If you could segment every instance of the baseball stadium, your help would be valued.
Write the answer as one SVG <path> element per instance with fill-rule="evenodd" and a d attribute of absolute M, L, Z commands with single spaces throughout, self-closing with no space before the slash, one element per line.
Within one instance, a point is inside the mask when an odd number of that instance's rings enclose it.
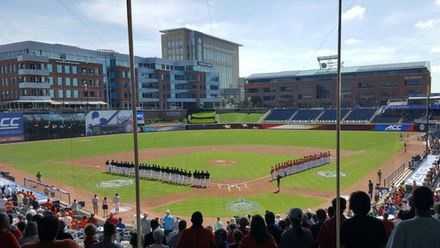
<path fill-rule="evenodd" d="M 191 184 L 148 177 L 141 180 L 142 211 L 158 214 L 168 210 L 179 216 L 188 216 L 197 208 L 210 217 L 224 217 L 260 213 L 267 209 L 281 213 L 293 203 L 303 209 L 315 209 L 327 205 L 334 195 L 335 183 L 335 132 L 330 130 L 334 124 L 335 109 L 281 109 L 275 108 L 263 113 L 228 113 L 204 112 L 194 113 L 187 118 L 198 124 L 177 124 L 173 123 L 145 124 L 145 131 L 139 134 L 139 151 L 141 165 L 156 165 L 188 171 L 209 172 L 210 176 L 201 188 Z M 25 182 L 24 186 L 39 188 L 45 185 L 53 186 L 64 193 L 63 200 L 70 205 L 74 198 L 83 201 L 85 209 L 90 209 L 90 201 L 94 194 L 111 199 L 117 192 L 121 199 L 120 214 L 128 218 L 134 215 L 134 177 L 128 173 L 113 173 L 106 168 L 113 162 L 132 164 L 133 158 L 131 134 L 108 134 L 112 132 L 130 131 L 130 111 L 91 111 L 85 115 L 80 113 L 51 114 L 33 113 L 23 113 L 20 126 L 26 132 L 22 138 L 40 139 L 49 134 L 53 139 L 10 143 L 1 145 L 0 154 L 1 169 L 12 174 L 17 182 Z M 367 189 L 369 179 L 377 180 L 377 171 L 381 169 L 383 176 L 379 185 L 388 186 L 402 182 L 411 172 L 408 166 L 416 156 L 423 154 L 425 149 L 423 134 L 417 131 L 420 126 L 414 123 L 402 123 L 398 121 L 418 107 L 389 105 L 383 108 L 351 109 L 346 111 L 344 129 L 352 129 L 341 133 L 341 162 L 342 190 L 347 194 L 356 189 Z M 279 190 L 270 171 L 284 163 L 324 152 L 330 153 L 330 159 L 318 166 L 281 176 Z M 373 119 L 383 119 L 390 116 L 396 118 L 397 122 L 390 124 L 376 124 Z M 74 135 L 74 131 L 83 128 L 84 137 L 58 138 Z M 293 116 L 306 116 L 302 119 L 291 120 Z M 80 122 L 81 117 L 85 119 L 85 123 Z M 37 180 L 37 172 L 41 178 Z"/>

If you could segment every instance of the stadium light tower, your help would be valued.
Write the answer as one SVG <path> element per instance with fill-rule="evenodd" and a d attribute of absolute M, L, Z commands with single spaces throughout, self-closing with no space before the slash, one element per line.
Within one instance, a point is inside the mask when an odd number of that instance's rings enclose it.
<path fill-rule="evenodd" d="M 133 42 L 132 21 L 132 15 L 131 0 L 127 0 L 127 18 L 128 32 L 129 54 L 130 73 L 131 79 L 131 98 L 132 118 L 133 132 L 134 154 L 135 180 L 136 211 L 136 219 L 137 241 L 137 248 L 143 247 L 142 243 L 140 209 L 140 189 L 139 166 L 138 139 L 137 128 L 137 89 L 135 73 L 134 62 Z"/>
<path fill-rule="evenodd" d="M 341 114 L 341 54 L 341 38 L 342 26 L 341 28 L 342 20 L 342 0 L 339 0 L 338 13 L 338 42 L 337 65 L 337 71 L 336 94 L 336 154 L 336 213 L 336 247 L 339 248 L 341 247 L 340 237 L 341 217 L 340 195 L 340 146 Z"/>

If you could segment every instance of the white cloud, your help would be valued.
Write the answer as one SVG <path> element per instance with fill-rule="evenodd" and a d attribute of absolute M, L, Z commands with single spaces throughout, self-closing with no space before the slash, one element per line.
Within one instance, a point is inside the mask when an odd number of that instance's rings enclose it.
<path fill-rule="evenodd" d="M 361 40 L 354 38 L 349 38 L 348 40 L 347 38 L 344 42 L 344 44 L 349 45 L 349 46 L 358 44 L 362 42 Z"/>
<path fill-rule="evenodd" d="M 440 0 L 436 0 L 435 3 L 436 5 L 440 6 Z"/>
<path fill-rule="evenodd" d="M 202 23 L 202 20 L 207 18 L 207 16 L 199 13 L 206 13 L 207 5 L 196 1 L 182 1 L 163 0 L 159 1 L 134 1 L 132 9 L 133 11 L 133 26 L 144 31 L 157 31 L 162 29 L 173 28 L 193 23 Z M 93 0 L 80 3 L 80 10 L 88 17 L 95 20 L 106 23 L 122 25 L 126 26 L 126 10 L 125 1 L 115 0 Z M 191 15 L 187 13 L 198 13 Z"/>
<path fill-rule="evenodd" d="M 342 20 L 345 21 L 349 21 L 356 20 L 356 19 L 360 20 L 364 19 L 366 11 L 366 8 L 362 6 L 358 5 L 356 5 L 343 12 L 342 16 Z"/>
<path fill-rule="evenodd" d="M 432 65 L 431 67 L 431 71 L 434 73 L 440 73 L 440 64 L 436 65 Z"/>
<path fill-rule="evenodd" d="M 438 47 L 433 47 L 431 50 L 432 53 L 440 53 L 440 46 L 436 46 Z"/>
<path fill-rule="evenodd" d="M 428 19 L 430 20 L 418 21 L 415 25 L 415 27 L 421 30 L 432 29 L 437 26 L 440 26 L 440 19 Z"/>

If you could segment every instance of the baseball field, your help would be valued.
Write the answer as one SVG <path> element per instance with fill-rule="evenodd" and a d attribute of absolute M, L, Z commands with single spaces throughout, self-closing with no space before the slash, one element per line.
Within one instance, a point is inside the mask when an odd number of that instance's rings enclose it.
<path fill-rule="evenodd" d="M 330 151 L 335 154 L 335 133 L 331 131 L 254 130 L 210 130 L 208 131 L 183 131 L 140 134 L 139 138 L 141 162 L 152 161 L 164 166 L 172 166 L 194 170 L 208 170 L 211 174 L 211 185 L 206 189 L 198 189 L 185 186 L 179 186 L 153 181 L 142 180 L 141 185 L 142 209 L 154 213 L 160 213 L 167 209 L 178 215 L 188 216 L 195 210 L 200 210 L 208 216 L 231 216 L 247 213 L 260 213 L 267 209 L 277 212 L 284 212 L 291 207 L 314 208 L 327 204 L 334 194 L 335 182 L 335 163 L 333 159 L 331 164 L 283 178 L 281 182 L 281 192 L 277 194 L 273 193 L 275 188 L 269 180 L 270 167 L 275 163 L 323 151 Z M 117 192 L 121 195 L 122 205 L 130 215 L 134 207 L 134 182 L 132 178 L 105 174 L 105 160 L 132 160 L 132 140 L 129 134 L 116 135 L 41 141 L 0 145 L 0 165 L 3 170 L 8 170 L 20 180 L 24 177 L 35 178 L 35 174 L 40 170 L 43 182 L 71 191 L 74 197 L 86 201 L 86 207 L 94 193 L 111 198 Z M 373 178 L 378 168 L 382 168 L 385 175 L 412 155 L 402 152 L 402 143 L 399 133 L 343 131 L 342 136 L 342 185 L 344 193 L 365 187 L 368 178 Z M 227 189 L 227 185 L 240 185 L 240 188 Z M 410 146 L 419 144 L 409 142 Z M 408 139 L 414 139 L 409 134 Z"/>

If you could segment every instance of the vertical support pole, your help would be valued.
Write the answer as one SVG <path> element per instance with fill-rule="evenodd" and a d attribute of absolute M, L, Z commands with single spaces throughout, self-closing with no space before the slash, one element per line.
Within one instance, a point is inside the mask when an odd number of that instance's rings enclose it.
<path fill-rule="evenodd" d="M 133 148 L 134 156 L 135 178 L 135 185 L 136 207 L 136 219 L 137 241 L 137 247 L 140 248 L 142 247 L 142 233 L 140 219 L 140 189 L 139 166 L 138 141 L 137 124 L 137 87 L 135 73 L 134 61 L 133 42 L 132 19 L 132 13 L 131 0 L 127 0 L 127 17 L 128 31 L 129 53 L 130 74 L 131 78 L 131 101 L 132 113 L 133 135 L 133 142 L 134 144 Z"/>

